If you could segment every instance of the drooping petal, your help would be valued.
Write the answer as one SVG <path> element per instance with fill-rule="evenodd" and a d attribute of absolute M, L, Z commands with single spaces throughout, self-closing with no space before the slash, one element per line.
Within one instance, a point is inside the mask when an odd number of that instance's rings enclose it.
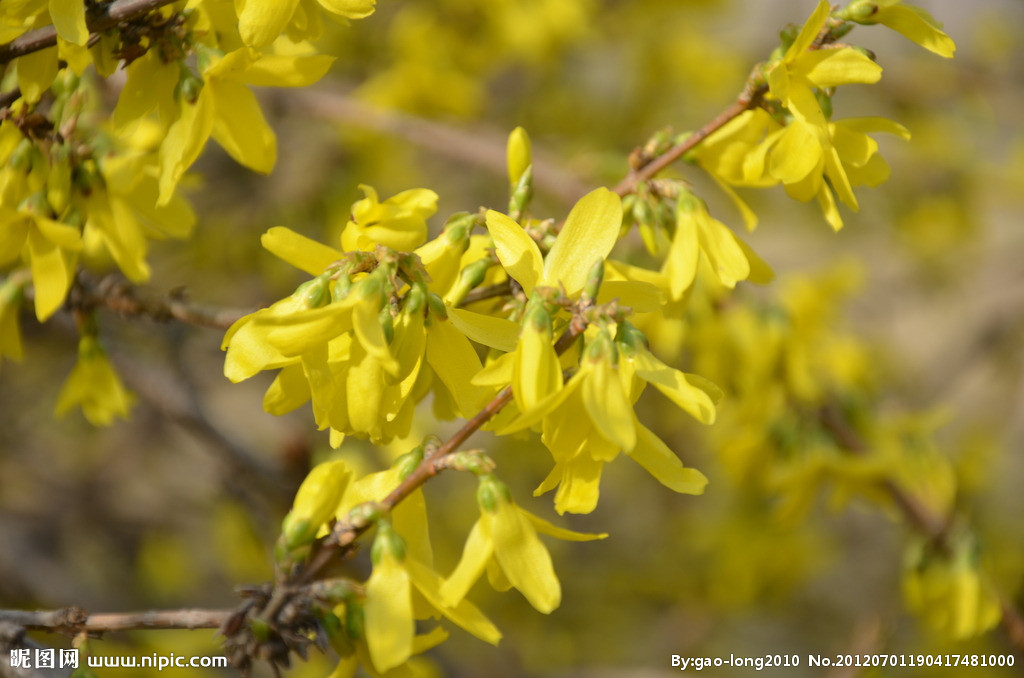
<path fill-rule="evenodd" d="M 486 217 L 487 228 L 494 240 L 497 257 L 508 274 L 522 286 L 528 296 L 541 278 L 544 264 L 538 245 L 523 229 L 520 225 L 507 216 L 493 210 L 488 210 Z"/>
<path fill-rule="evenodd" d="M 255 171 L 266 174 L 272 170 L 276 160 L 276 137 L 263 115 L 255 96 L 249 88 L 241 83 L 211 78 L 203 89 L 208 90 L 213 101 L 214 112 L 213 137 L 238 163 Z"/>
<path fill-rule="evenodd" d="M 682 463 L 663 441 L 647 428 L 637 422 L 637 444 L 629 456 L 646 470 L 663 485 L 677 492 L 687 494 L 702 494 L 707 483 L 707 478 L 698 470 L 684 467 Z"/>
<path fill-rule="evenodd" d="M 382 673 L 404 663 L 412 655 L 415 624 L 413 617 L 410 577 L 407 571 L 391 552 L 385 550 L 376 564 L 366 585 L 366 599 L 364 604 L 365 634 L 367 644 L 374 667 Z"/>
<path fill-rule="evenodd" d="M 535 609 L 546 614 L 558 607 L 561 599 L 560 584 L 555 574 L 550 555 L 539 539 L 531 523 L 522 515 L 514 504 L 499 500 L 496 513 L 483 515 L 482 522 L 491 519 L 494 545 L 494 556 L 511 584 L 521 592 Z"/>
<path fill-rule="evenodd" d="M 243 41 L 247 45 L 254 47 L 264 47 L 270 44 L 283 32 L 299 4 L 299 0 L 235 0 L 236 10 L 238 14 L 238 28 Z"/>
<path fill-rule="evenodd" d="M 592 422 L 603 437 L 620 449 L 628 452 L 636 443 L 636 438 L 632 407 L 623 388 L 622 383 L 609 360 L 598 360 L 584 380 L 581 389 L 583 403 Z"/>
<path fill-rule="evenodd" d="M 487 563 L 493 555 L 494 545 L 490 529 L 490 524 L 481 519 L 476 522 L 469 532 L 460 560 L 452 574 L 445 580 L 440 589 L 441 596 L 446 606 L 454 608 L 463 600 L 469 591 L 485 570 Z"/>
<path fill-rule="evenodd" d="M 89 36 L 89 31 L 86 25 L 85 4 L 82 0 L 49 0 L 49 13 L 58 37 L 76 45 L 85 45 Z"/>

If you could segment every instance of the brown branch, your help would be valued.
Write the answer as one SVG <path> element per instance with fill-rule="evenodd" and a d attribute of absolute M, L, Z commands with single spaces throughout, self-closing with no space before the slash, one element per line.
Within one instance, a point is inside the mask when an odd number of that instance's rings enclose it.
<path fill-rule="evenodd" d="M 95 35 L 115 26 L 122 22 L 133 20 L 165 5 L 170 4 L 176 0 L 116 0 L 110 4 L 98 6 L 98 11 L 87 16 L 87 27 L 93 35 L 89 38 L 93 40 Z M 16 58 L 54 46 L 57 41 L 57 33 L 53 24 L 29 31 L 9 42 L 0 46 L 0 64 L 4 64 Z"/>
<path fill-rule="evenodd" d="M 172 292 L 167 298 L 143 297 L 138 295 L 138 289 L 116 276 L 109 276 L 98 281 L 82 272 L 77 277 L 70 296 L 72 305 L 90 308 L 106 308 L 125 317 L 145 317 L 158 322 L 175 320 L 186 324 L 224 330 L 252 311 L 246 310 L 221 308 L 197 304 L 188 301 L 182 291 Z"/>
<path fill-rule="evenodd" d="M 627 176 L 613 189 L 621 198 L 635 191 L 638 185 L 649 180 L 695 147 L 713 133 L 744 112 L 758 106 L 768 87 L 761 85 L 755 85 L 755 79 L 753 75 L 735 102 L 690 135 L 683 141 L 639 168 L 631 170 Z"/>
<path fill-rule="evenodd" d="M 7 622 L 29 630 L 43 630 L 73 635 L 81 632 L 98 633 L 134 630 L 219 628 L 236 610 L 190 609 L 120 613 L 89 614 L 77 606 L 57 610 L 39 611 L 0 610 L 0 622 Z"/>

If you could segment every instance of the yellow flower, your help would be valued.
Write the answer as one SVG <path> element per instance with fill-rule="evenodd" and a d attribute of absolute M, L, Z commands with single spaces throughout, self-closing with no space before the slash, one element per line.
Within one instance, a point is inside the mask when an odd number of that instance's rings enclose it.
<path fill-rule="evenodd" d="M 480 610 L 466 599 L 447 603 L 440 594 L 444 579 L 432 569 L 432 557 L 427 524 L 426 504 L 422 491 L 417 490 L 391 512 L 390 521 L 380 521 L 372 552 L 374 568 L 366 587 L 366 599 L 364 603 L 365 637 L 372 664 L 380 673 L 405 662 L 411 654 L 421 651 L 413 634 L 414 620 L 443 616 L 475 636 L 494 645 L 502 638 L 500 632 Z M 401 481 L 402 457 L 391 469 L 366 476 L 349 485 L 336 511 L 337 518 L 342 521 L 354 507 L 369 501 L 379 501 L 389 494 Z"/>
<path fill-rule="evenodd" d="M 300 0 L 236 0 L 235 4 L 239 22 L 239 31 L 245 44 L 254 47 L 265 47 L 274 41 L 288 26 L 300 5 Z M 373 13 L 376 0 L 315 0 L 320 7 L 332 14 L 347 19 L 362 19 Z M 312 8 L 307 6 L 306 12 Z M 308 6 L 313 2 L 306 2 Z"/>
<path fill-rule="evenodd" d="M 827 221 L 837 231 L 842 225 L 833 194 L 854 211 L 860 208 L 852 187 L 859 184 L 876 185 L 888 178 L 888 166 L 877 152 L 877 142 L 867 136 L 866 132 L 889 132 L 907 140 L 909 132 L 901 125 L 883 118 L 870 117 L 841 120 L 820 126 L 798 119 L 767 135 L 762 143 L 744 158 L 744 173 L 753 182 L 759 181 L 758 177 L 768 176 L 783 183 L 789 196 L 805 202 L 817 197 Z"/>
<path fill-rule="evenodd" d="M 165 205 L 170 201 L 177 183 L 199 155 L 211 135 L 237 162 L 258 172 L 268 173 L 276 161 L 276 140 L 259 107 L 257 100 L 248 86 L 302 87 L 317 81 L 325 74 L 334 58 L 326 56 L 266 55 L 244 46 L 221 57 L 210 49 L 200 57 L 202 81 L 188 73 L 181 81 L 180 115 L 168 130 L 160 151 L 160 188 L 158 204 Z"/>
<path fill-rule="evenodd" d="M 552 320 L 541 302 L 533 302 L 527 307 L 519 340 L 513 353 L 513 371 L 511 384 L 517 405 L 521 411 L 527 411 L 535 406 L 539 401 L 562 388 L 563 383 L 562 370 L 556 353 L 552 344 Z"/>
<path fill-rule="evenodd" d="M 566 540 L 583 541 L 606 538 L 607 534 L 584 534 L 558 528 L 520 508 L 512 500 L 507 486 L 490 475 L 481 478 L 477 496 L 481 512 L 480 517 L 470 531 L 460 562 L 441 588 L 441 594 L 446 603 L 453 606 L 461 601 L 486 569 L 493 585 L 501 590 L 511 587 L 518 589 L 536 610 L 548 614 L 560 604 L 561 590 L 549 554 L 537 535 L 538 530 Z"/>
<path fill-rule="evenodd" d="M 35 294 L 35 308 L 37 317 L 42 323 L 61 307 L 73 279 L 73 274 L 82 243 L 79 229 L 29 212 L 15 211 L 0 205 L 0 221 L 5 225 L 0 230 L 0 266 L 26 253 L 30 264 Z"/>
<path fill-rule="evenodd" d="M 572 209 L 547 257 L 543 257 L 537 244 L 517 223 L 504 214 L 491 210 L 486 214 L 486 224 L 494 240 L 497 257 L 510 277 L 515 279 L 529 295 L 536 286 L 562 286 L 570 297 L 578 295 L 582 290 L 595 263 L 607 257 L 618 238 L 622 220 L 622 205 L 618 196 L 605 188 L 599 188 L 580 199 Z"/>
<path fill-rule="evenodd" d="M 901 4 L 901 0 L 855 0 L 838 12 L 836 17 L 862 24 L 882 24 L 896 31 L 932 52 L 947 58 L 953 57 L 956 47 L 954 41 L 942 30 L 942 24 L 935 20 L 926 10 L 913 6 Z"/>
<path fill-rule="evenodd" d="M 429 189 L 410 189 L 380 202 L 376 190 L 369 186 L 359 185 L 366 197 L 352 205 L 351 218 L 341 236 L 342 247 L 347 251 L 372 251 L 378 244 L 403 252 L 411 252 L 426 241 L 427 231 L 426 219 L 436 212 L 438 195 Z"/>
<path fill-rule="evenodd" d="M 663 364 L 646 350 L 644 337 L 625 323 L 620 329 L 621 340 L 613 342 L 603 327 L 588 343 L 578 370 L 560 390 L 553 392 L 499 430 L 500 434 L 512 433 L 542 423 L 542 440 L 554 458 L 555 466 L 534 493 L 539 494 L 557 487 L 554 506 L 558 512 L 588 513 L 596 507 L 603 466 L 624 452 L 666 486 L 678 492 L 697 494 L 702 492 L 707 481 L 699 471 L 686 468 L 661 440 L 639 422 L 633 411 L 633 405 L 647 382 L 653 385 L 676 404 L 703 423 L 712 423 L 715 415 L 715 401 L 720 395 L 719 389 L 705 379 L 682 373 Z"/>
<path fill-rule="evenodd" d="M 678 199 L 676 211 L 676 230 L 661 272 L 663 283 L 672 299 L 679 300 L 694 282 L 701 260 L 705 261 L 708 269 L 723 286 L 731 289 L 740 281 L 750 278 L 757 282 L 768 282 L 773 275 L 770 268 L 731 230 L 721 222 L 711 217 L 704 202 L 689 192 L 684 192 Z"/>
<path fill-rule="evenodd" d="M 861 52 L 849 47 L 834 49 L 809 49 L 829 17 L 830 6 L 827 0 L 820 0 L 819 4 L 781 59 L 770 66 L 767 73 L 767 79 L 771 95 L 778 99 L 796 117 L 813 125 L 824 126 L 825 116 L 814 95 L 813 88 L 829 88 L 844 84 L 877 82 L 881 76 L 881 68 Z"/>
<path fill-rule="evenodd" d="M 95 337 L 86 335 L 80 339 L 78 351 L 78 361 L 62 387 L 55 408 L 55 416 L 62 416 L 75 406 L 80 407 L 87 420 L 94 426 L 109 426 L 115 417 L 127 418 L 129 409 L 134 399 L 124 386 Z"/>

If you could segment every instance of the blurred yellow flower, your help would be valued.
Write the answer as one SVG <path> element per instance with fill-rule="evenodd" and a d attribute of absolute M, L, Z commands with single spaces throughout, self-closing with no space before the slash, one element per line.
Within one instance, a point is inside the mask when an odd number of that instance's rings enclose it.
<path fill-rule="evenodd" d="M 236 0 L 235 4 L 239 22 L 239 31 L 245 44 L 252 47 L 265 47 L 274 41 L 287 27 L 300 5 L 300 0 Z M 375 6 L 375 0 L 315 0 L 320 7 L 332 14 L 349 19 L 361 19 L 373 13 Z M 304 3 L 311 5 L 312 1 Z"/>
<path fill-rule="evenodd" d="M 909 5 L 902 4 L 900 0 L 855 0 L 837 14 L 839 18 L 867 25 L 880 23 L 898 32 L 914 42 L 934 53 L 947 58 L 953 58 L 956 47 L 954 41 L 941 30 L 943 25 L 924 9 Z"/>
<path fill-rule="evenodd" d="M 79 406 L 87 420 L 95 426 L 109 426 L 115 417 L 127 418 L 130 407 L 134 399 L 124 386 L 95 337 L 86 335 L 79 340 L 78 361 L 62 387 L 55 408 L 55 416 L 62 416 L 74 407 Z"/>

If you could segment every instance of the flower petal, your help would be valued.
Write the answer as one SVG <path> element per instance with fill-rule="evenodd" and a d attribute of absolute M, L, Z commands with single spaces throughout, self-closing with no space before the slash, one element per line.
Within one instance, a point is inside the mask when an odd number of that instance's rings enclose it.
<path fill-rule="evenodd" d="M 552 285 L 562 284 L 569 295 L 574 295 L 581 291 L 595 262 L 605 259 L 618 239 L 622 221 L 622 209 L 620 197 L 603 186 L 581 198 L 572 209 L 545 261 L 542 276 L 543 284 Z"/>
<path fill-rule="evenodd" d="M 496 254 L 506 272 L 522 286 L 528 296 L 540 279 L 544 263 L 538 245 L 517 223 L 507 216 L 493 210 L 488 210 L 486 217 L 487 228 L 494 240 Z"/>

